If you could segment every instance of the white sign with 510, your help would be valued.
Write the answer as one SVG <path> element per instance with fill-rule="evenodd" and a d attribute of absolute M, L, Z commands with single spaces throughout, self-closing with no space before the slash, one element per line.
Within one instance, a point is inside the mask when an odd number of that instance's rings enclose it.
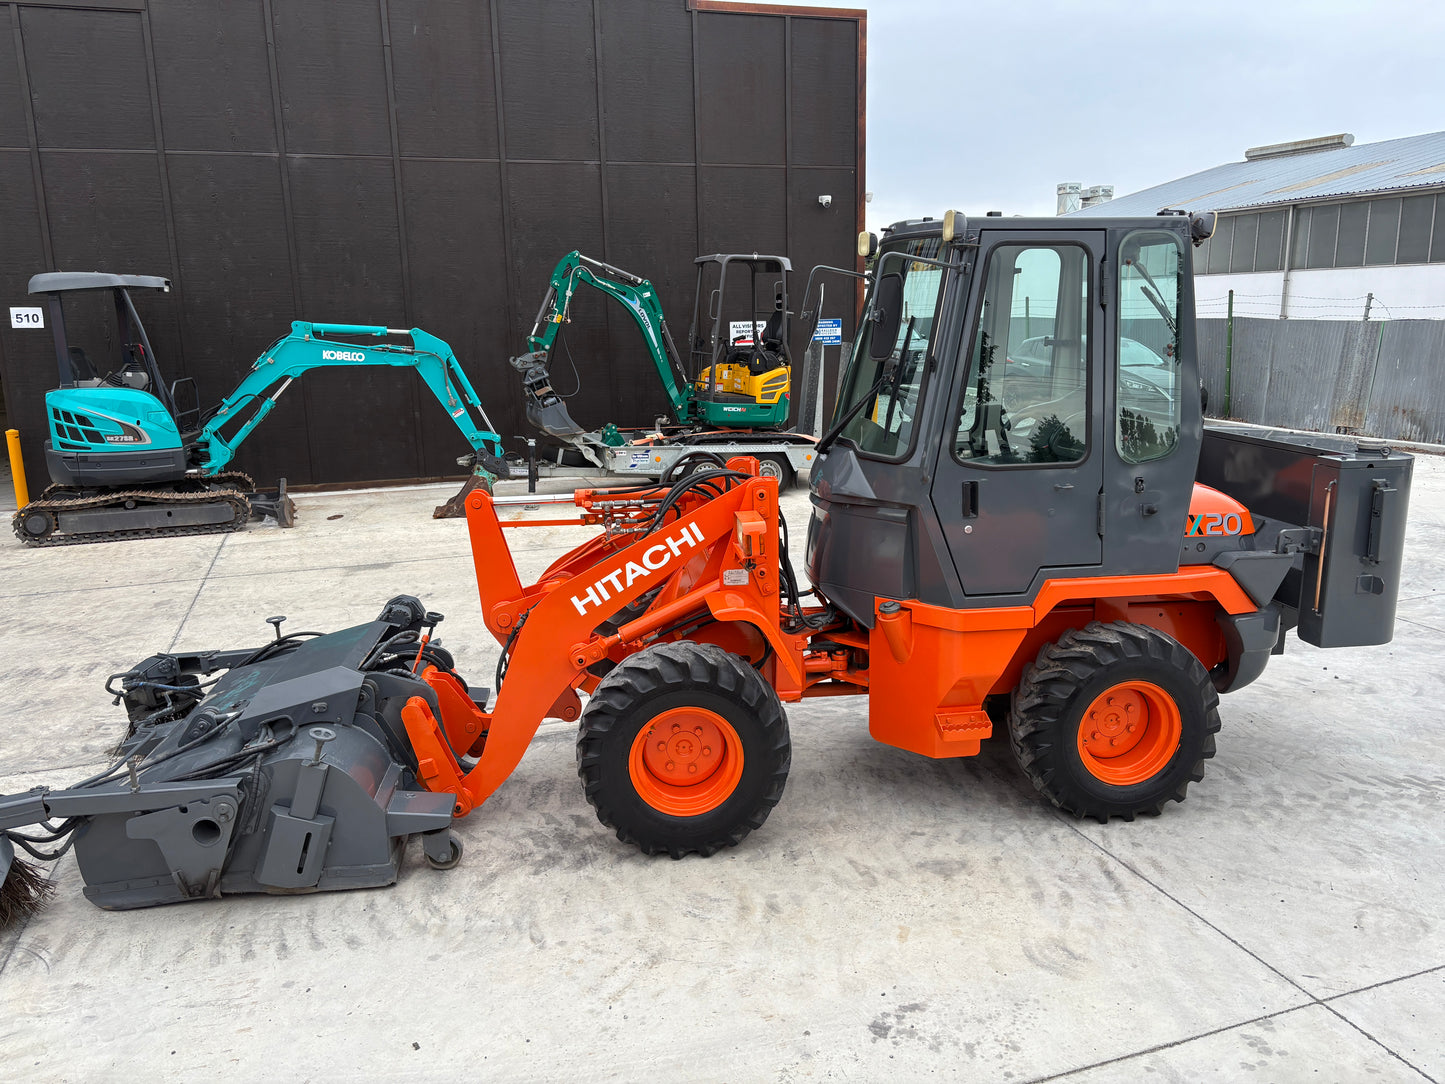
<path fill-rule="evenodd" d="M 44 322 L 43 307 L 10 307 L 11 328 L 44 328 Z"/>

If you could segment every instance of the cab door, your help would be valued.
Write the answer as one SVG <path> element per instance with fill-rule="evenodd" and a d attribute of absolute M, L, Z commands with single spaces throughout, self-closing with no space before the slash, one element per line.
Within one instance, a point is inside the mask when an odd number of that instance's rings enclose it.
<path fill-rule="evenodd" d="M 1031 597 L 1044 579 L 1096 569 L 1102 561 L 1100 501 L 1105 445 L 1102 407 L 1104 326 L 1097 271 L 1104 253 L 1105 232 L 1069 230 L 1068 240 L 1035 231 L 982 231 L 978 262 L 954 372 L 952 425 L 945 425 L 930 494 L 965 595 L 997 606 L 1005 596 Z"/>

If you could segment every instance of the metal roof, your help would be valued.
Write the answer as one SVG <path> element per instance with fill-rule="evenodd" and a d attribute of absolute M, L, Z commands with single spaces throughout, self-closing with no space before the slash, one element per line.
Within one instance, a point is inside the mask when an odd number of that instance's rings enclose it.
<path fill-rule="evenodd" d="M 1149 215 L 1167 207 L 1196 211 L 1240 209 L 1331 197 L 1342 197 L 1445 184 L 1445 131 L 1373 143 L 1228 163 L 1075 212 L 1070 217 Z"/>

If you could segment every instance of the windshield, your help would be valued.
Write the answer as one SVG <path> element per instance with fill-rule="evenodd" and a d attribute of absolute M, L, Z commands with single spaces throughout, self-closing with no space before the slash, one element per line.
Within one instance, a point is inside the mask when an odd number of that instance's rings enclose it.
<path fill-rule="evenodd" d="M 907 453 L 922 392 L 944 278 L 943 267 L 907 258 L 937 259 L 943 245 L 939 237 L 916 238 L 882 253 L 874 270 L 875 282 L 885 274 L 899 274 L 903 277 L 902 314 L 888 359 L 876 362 L 869 355 L 873 324 L 866 320 L 855 344 L 852 359 L 842 381 L 834 418 L 842 418 L 857 405 L 857 412 L 839 434 L 839 438 L 851 441 L 859 451 L 893 459 Z"/>

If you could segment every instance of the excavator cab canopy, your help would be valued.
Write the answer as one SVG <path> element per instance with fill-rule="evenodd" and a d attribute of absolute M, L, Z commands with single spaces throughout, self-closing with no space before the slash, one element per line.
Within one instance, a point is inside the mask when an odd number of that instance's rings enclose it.
<path fill-rule="evenodd" d="M 124 387 L 151 393 L 162 403 L 173 419 L 177 416 L 171 389 L 164 382 L 142 320 L 129 293 L 134 290 L 170 291 L 171 283 L 165 277 L 87 272 L 52 272 L 33 275 L 28 284 L 29 294 L 46 296 L 56 355 L 60 388 Z M 114 311 L 114 322 L 94 322 L 105 329 L 103 342 L 72 342 L 67 334 L 64 300 L 74 295 L 99 293 L 109 291 Z M 95 360 L 98 356 L 106 370 L 103 374 Z M 95 350 L 94 357 L 86 348 L 87 344 Z"/>
<path fill-rule="evenodd" d="M 790 365 L 788 287 L 791 264 L 787 257 L 755 254 L 712 254 L 696 257 L 697 281 L 691 331 L 692 374 L 742 353 L 756 357 L 766 352 Z"/>
<path fill-rule="evenodd" d="M 786 424 L 789 408 L 791 356 L 788 278 L 792 263 L 782 255 L 745 254 L 709 254 L 696 258 L 697 281 L 690 333 L 689 378 L 692 382 L 694 410 L 698 420 L 708 425 L 774 428 Z"/>

